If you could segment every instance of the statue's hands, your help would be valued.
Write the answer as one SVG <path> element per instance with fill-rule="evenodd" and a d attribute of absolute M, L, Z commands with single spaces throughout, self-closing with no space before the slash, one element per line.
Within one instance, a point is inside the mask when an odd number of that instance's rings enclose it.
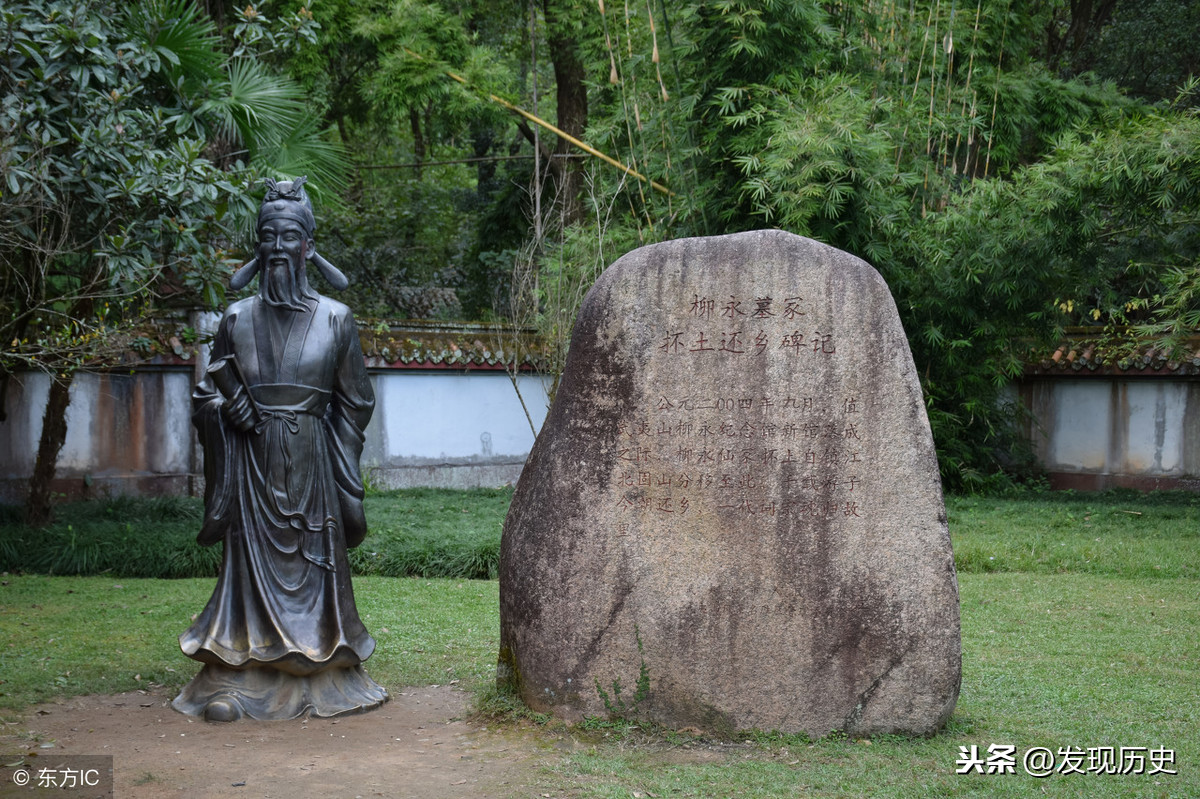
<path fill-rule="evenodd" d="M 254 413 L 247 392 L 240 388 L 232 398 L 225 400 L 221 406 L 221 411 L 229 422 L 237 429 L 243 432 L 249 432 L 255 425 Z"/>

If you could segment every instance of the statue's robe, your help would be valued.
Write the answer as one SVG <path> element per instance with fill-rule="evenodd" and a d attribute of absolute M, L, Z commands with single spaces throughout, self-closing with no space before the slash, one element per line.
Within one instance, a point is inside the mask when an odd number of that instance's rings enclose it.
<path fill-rule="evenodd" d="M 194 389 L 194 418 L 205 453 L 205 520 L 198 539 L 204 544 L 224 541 L 224 557 L 217 586 L 206 607 L 179 640 L 184 653 L 206 666 L 175 701 L 177 709 L 198 716 L 211 699 L 231 695 L 251 718 L 290 718 L 307 713 L 324 716 L 367 709 L 386 701 L 386 692 L 366 675 L 360 664 L 370 656 L 376 644 L 359 619 L 351 586 L 346 547 L 358 545 L 366 533 L 359 466 L 365 430 L 375 404 L 352 314 L 344 304 L 319 296 L 305 301 L 306 311 L 277 310 L 256 296 L 232 304 L 223 317 L 213 345 L 213 363 L 232 355 L 257 407 L 253 431 L 236 430 L 220 409 L 227 400 L 210 374 Z"/>

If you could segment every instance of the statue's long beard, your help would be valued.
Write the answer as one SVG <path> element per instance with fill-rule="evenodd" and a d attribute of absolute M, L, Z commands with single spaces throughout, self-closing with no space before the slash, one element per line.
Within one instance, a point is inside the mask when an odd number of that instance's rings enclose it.
<path fill-rule="evenodd" d="M 298 275 L 289 267 L 274 267 L 268 264 L 260 276 L 260 296 L 269 306 L 297 311 L 307 310 L 304 300 L 314 298 L 308 287 L 306 275 L 302 266 Z"/>

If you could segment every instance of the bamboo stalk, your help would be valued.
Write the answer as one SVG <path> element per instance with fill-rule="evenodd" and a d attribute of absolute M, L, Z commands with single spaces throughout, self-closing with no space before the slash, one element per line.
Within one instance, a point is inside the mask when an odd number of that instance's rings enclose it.
<path fill-rule="evenodd" d="M 534 134 L 534 174 L 531 186 L 534 196 L 534 237 L 535 247 L 540 247 L 543 235 L 542 200 L 543 184 L 541 174 L 541 151 L 540 138 L 535 129 Z M 537 19 L 535 6 L 532 1 L 529 6 L 530 16 L 530 36 L 532 67 L 532 97 L 535 115 L 538 110 L 538 82 L 537 78 L 538 60 L 536 23 Z M 536 263 L 536 250 L 531 256 L 531 262 Z M 541 277 L 535 269 L 535 281 Z M 603 11 L 603 0 L 599 2 Z"/>
<path fill-rule="evenodd" d="M 563 131 L 556 126 L 492 93 L 486 93 L 489 99 L 510 111 L 543 128 L 552 132 L 569 143 L 617 168 L 640 181 L 649 185 L 654 189 L 669 196 L 674 196 L 674 192 L 580 140 Z M 444 70 L 444 74 L 463 85 L 471 88 L 465 78 L 449 70 Z M 407 54 L 419 60 L 426 60 L 417 53 L 407 48 L 403 48 Z"/>
<path fill-rule="evenodd" d="M 637 77 L 636 70 L 630 70 L 626 73 L 626 60 L 620 47 L 612 48 L 606 17 L 603 22 L 606 41 L 611 59 L 615 57 L 619 59 L 618 67 L 628 78 L 617 83 L 620 92 L 624 123 L 629 151 L 633 166 L 637 166 L 637 145 L 635 141 L 634 126 L 638 134 L 637 139 L 642 142 L 643 161 L 649 161 L 646 157 L 645 137 L 637 101 Z M 633 199 L 629 199 L 633 219 L 638 220 L 639 236 L 641 235 L 640 220 L 643 215 L 651 226 L 653 225 L 643 185 L 638 183 L 638 193 L 642 208 L 640 215 L 633 207 Z M 633 50 L 632 43 L 631 18 L 628 0 L 625 1 L 624 8 L 626 47 L 631 58 Z M 634 125 L 630 125 L 630 113 L 631 93 Z M 619 43 L 619 30 L 616 35 Z"/>
<path fill-rule="evenodd" d="M 990 165 L 990 156 L 994 135 L 995 121 L 998 104 L 998 97 L 1000 77 L 1002 73 L 1002 63 L 1004 46 L 1006 39 L 1007 25 L 1011 4 L 1011 0 L 1006 6 L 1004 20 L 1002 27 L 1002 38 L 998 57 L 996 81 L 994 90 L 992 111 L 987 138 L 987 149 L 985 159 L 985 165 L 983 177 L 987 177 Z"/>
<path fill-rule="evenodd" d="M 955 59 L 954 54 L 954 25 L 956 14 L 956 5 L 952 1 L 949 27 L 944 41 L 947 57 L 947 73 L 945 86 L 946 94 L 946 101 L 944 113 L 945 121 L 943 125 L 941 138 L 942 160 L 942 169 L 945 169 L 950 158 L 949 147 L 949 122 L 952 105 L 954 70 Z"/>
<path fill-rule="evenodd" d="M 660 91 L 661 99 L 665 102 L 669 100 L 669 95 L 662 77 L 661 66 L 661 60 L 657 38 L 657 31 L 650 2 L 650 0 L 646 0 L 646 4 L 652 39 L 652 62 L 655 64 L 656 76 Z"/>
<path fill-rule="evenodd" d="M 930 90 L 929 111 L 927 123 L 927 130 L 926 155 L 931 155 L 934 112 L 937 86 L 937 58 L 938 52 L 937 31 L 940 24 L 940 0 L 935 3 L 933 38 L 932 57 L 930 71 Z"/>
<path fill-rule="evenodd" d="M 918 66 L 916 75 L 914 79 L 914 85 L 911 99 L 915 101 L 924 64 L 924 57 L 926 46 L 929 40 L 929 28 L 933 21 L 933 8 L 931 5 L 925 28 L 921 51 L 918 62 Z"/>
<path fill-rule="evenodd" d="M 967 119 L 966 109 L 967 97 L 970 92 L 970 87 L 973 74 L 973 67 L 981 13 L 982 0 L 977 2 L 977 11 L 975 19 L 968 66 L 962 104 L 960 108 L 960 117 Z M 968 136 L 968 154 L 964 157 L 963 172 L 967 174 L 970 154 L 969 149 L 973 139 L 973 135 Z M 971 115 L 967 122 L 969 127 L 975 115 L 975 108 L 974 95 L 972 95 L 971 108 Z M 954 148 L 957 153 L 962 141 L 962 132 L 960 127 Z M 957 166 L 955 160 L 955 172 L 957 172 Z"/>

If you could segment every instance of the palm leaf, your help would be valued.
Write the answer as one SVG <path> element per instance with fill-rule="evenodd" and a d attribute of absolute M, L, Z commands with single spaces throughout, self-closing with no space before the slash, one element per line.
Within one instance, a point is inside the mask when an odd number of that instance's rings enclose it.
<path fill-rule="evenodd" d="M 197 8 L 193 0 L 145 0 L 131 8 L 126 21 L 126 32 L 130 39 L 144 45 L 145 49 L 156 53 L 162 60 L 164 69 L 173 83 L 181 77 L 191 83 L 202 82 L 219 77 L 224 56 L 220 50 L 220 42 L 214 23 Z"/>
<path fill-rule="evenodd" d="M 202 106 L 201 113 L 214 113 L 217 117 L 217 132 L 221 135 L 240 142 L 250 150 L 252 159 L 262 142 L 282 139 L 302 121 L 305 112 L 304 95 L 299 86 L 289 79 L 273 74 L 259 62 L 248 59 L 235 59 L 228 65 L 226 77 L 214 93 L 214 97 Z"/>
<path fill-rule="evenodd" d="M 315 116 L 305 116 L 283 135 L 260 141 L 251 161 L 259 172 L 290 178 L 303 174 L 309 176 L 311 182 L 306 186 L 319 205 L 326 208 L 338 204 L 341 191 L 345 187 L 350 163 L 343 148 L 324 138 Z"/>

